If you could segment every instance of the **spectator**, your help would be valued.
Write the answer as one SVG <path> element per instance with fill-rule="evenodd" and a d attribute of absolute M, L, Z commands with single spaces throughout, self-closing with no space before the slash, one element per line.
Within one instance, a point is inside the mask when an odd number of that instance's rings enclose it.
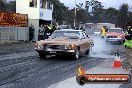
<path fill-rule="evenodd" d="M 45 25 L 44 28 L 45 32 L 44 33 L 44 39 L 47 39 L 48 37 L 47 33 L 49 32 L 48 25 Z"/>
<path fill-rule="evenodd" d="M 29 27 L 29 41 L 33 41 L 34 35 L 34 30 L 35 30 L 33 25 L 31 24 Z"/>
<path fill-rule="evenodd" d="M 56 30 L 56 26 L 54 24 L 51 31 L 51 34 Z"/>
<path fill-rule="evenodd" d="M 38 36 L 38 40 L 43 40 L 44 33 L 43 32 L 43 26 L 42 23 L 40 29 L 39 27 Z"/>
<path fill-rule="evenodd" d="M 45 24 L 42 28 L 42 34 L 43 32 L 42 40 L 46 39 L 45 38 Z"/>

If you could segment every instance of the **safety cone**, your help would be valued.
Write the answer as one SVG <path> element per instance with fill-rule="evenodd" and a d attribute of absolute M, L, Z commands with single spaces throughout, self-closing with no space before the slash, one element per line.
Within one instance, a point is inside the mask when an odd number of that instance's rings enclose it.
<path fill-rule="evenodd" d="M 119 60 L 115 60 L 114 62 L 114 66 L 112 67 L 117 68 L 121 68 L 121 61 Z"/>
<path fill-rule="evenodd" d="M 120 54 L 118 50 L 115 54 L 114 66 L 112 67 L 117 68 L 121 68 L 121 67 Z"/>

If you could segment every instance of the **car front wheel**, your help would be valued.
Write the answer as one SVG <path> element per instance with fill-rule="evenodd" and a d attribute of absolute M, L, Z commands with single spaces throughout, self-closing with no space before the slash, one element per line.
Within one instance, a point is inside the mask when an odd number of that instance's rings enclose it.
<path fill-rule="evenodd" d="M 39 53 L 40 58 L 45 58 L 47 56 L 45 54 L 41 53 Z"/>

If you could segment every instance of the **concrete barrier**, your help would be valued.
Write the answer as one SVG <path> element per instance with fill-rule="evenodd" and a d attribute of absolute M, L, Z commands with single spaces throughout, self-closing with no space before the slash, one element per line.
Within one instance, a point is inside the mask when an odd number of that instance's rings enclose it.
<path fill-rule="evenodd" d="M 15 38 L 15 28 L 13 27 L 0 27 L 0 43 L 3 43 L 8 42 L 8 43 L 16 41 Z"/>

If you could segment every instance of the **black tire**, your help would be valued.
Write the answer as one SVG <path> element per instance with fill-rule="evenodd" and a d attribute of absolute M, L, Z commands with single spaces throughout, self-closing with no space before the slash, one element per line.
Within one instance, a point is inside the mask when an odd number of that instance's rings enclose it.
<path fill-rule="evenodd" d="M 79 59 L 80 53 L 78 48 L 75 52 L 75 54 L 73 56 L 75 60 Z"/>
<path fill-rule="evenodd" d="M 86 49 L 85 55 L 88 55 L 90 53 L 90 49 L 88 49 L 87 51 Z"/>
<path fill-rule="evenodd" d="M 123 43 L 123 41 L 121 41 L 118 43 L 122 45 Z"/>
<path fill-rule="evenodd" d="M 40 59 L 44 58 L 43 59 L 47 56 L 45 54 L 41 53 L 39 53 Z"/>
<path fill-rule="evenodd" d="M 125 43 L 125 40 L 123 40 L 123 43 Z"/>

